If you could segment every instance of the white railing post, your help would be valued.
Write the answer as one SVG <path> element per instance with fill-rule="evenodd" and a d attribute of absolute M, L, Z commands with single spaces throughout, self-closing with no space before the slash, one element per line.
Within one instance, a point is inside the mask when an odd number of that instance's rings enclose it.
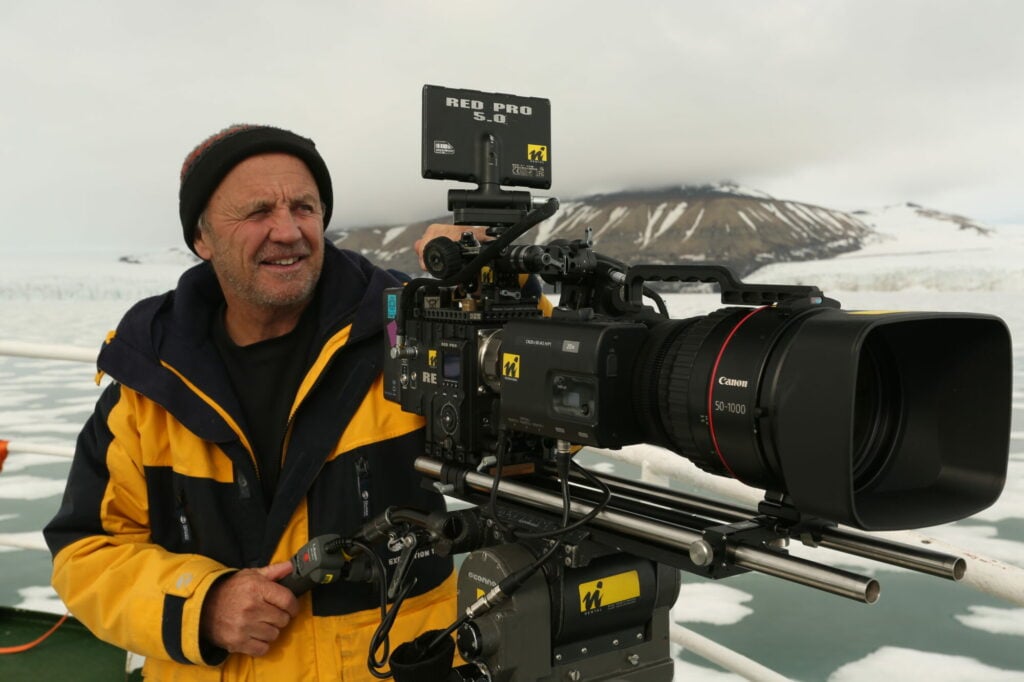
<path fill-rule="evenodd" d="M 69 345 L 23 342 L 0 339 L 0 356 L 11 356 L 63 360 L 91 363 L 95 363 L 98 353 L 98 349 L 90 349 Z"/>

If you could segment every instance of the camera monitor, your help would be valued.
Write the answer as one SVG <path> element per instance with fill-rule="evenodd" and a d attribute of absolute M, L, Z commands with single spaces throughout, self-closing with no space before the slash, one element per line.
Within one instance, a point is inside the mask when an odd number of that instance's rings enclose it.
<path fill-rule="evenodd" d="M 423 94 L 422 177 L 432 179 L 448 179 L 460 181 L 547 189 L 551 187 L 550 104 L 548 99 L 425 85 Z"/>

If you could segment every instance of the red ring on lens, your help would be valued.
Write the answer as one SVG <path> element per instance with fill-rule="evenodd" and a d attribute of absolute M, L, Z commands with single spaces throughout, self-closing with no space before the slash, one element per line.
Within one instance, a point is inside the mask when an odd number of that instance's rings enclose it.
<path fill-rule="evenodd" d="M 720 363 L 727 347 L 738 330 L 752 317 L 756 314 L 772 306 L 762 306 L 753 310 L 739 320 L 723 341 L 716 358 L 709 378 L 707 406 L 708 426 L 714 450 L 725 470 L 735 479 L 739 479 L 725 460 L 720 448 L 715 432 L 712 408 L 713 404 L 713 393 L 716 382 L 716 377 Z"/>

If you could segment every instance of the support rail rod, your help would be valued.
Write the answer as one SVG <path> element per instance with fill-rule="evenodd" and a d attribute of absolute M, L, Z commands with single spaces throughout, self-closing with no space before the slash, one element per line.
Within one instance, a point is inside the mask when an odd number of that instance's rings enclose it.
<path fill-rule="evenodd" d="M 958 582 L 966 573 L 966 562 L 962 557 L 933 550 L 899 543 L 845 529 L 835 528 L 826 528 L 821 531 L 819 541 L 807 544 L 816 545 Z M 615 493 L 654 501 L 659 504 L 697 513 L 705 513 L 728 522 L 744 520 L 758 514 L 757 510 L 743 508 L 733 505 L 706 500 L 686 493 L 660 488 L 601 473 L 593 473 L 596 477 L 610 487 Z"/>
<path fill-rule="evenodd" d="M 823 531 L 819 542 L 821 546 L 870 559 L 918 571 L 949 580 L 960 581 L 966 573 L 966 561 L 961 557 L 922 548 L 890 542 L 885 540 L 837 528 Z"/>
<path fill-rule="evenodd" d="M 872 603 L 878 599 L 879 587 L 875 580 L 805 560 L 753 547 L 739 547 L 732 550 L 735 565 L 822 590 L 864 603 Z M 613 511 L 605 510 L 598 513 L 592 523 L 598 526 L 690 553 L 691 545 L 702 541 L 702 534 L 696 531 L 656 522 Z M 503 479 L 498 486 L 498 496 L 529 506 L 549 511 L 559 511 L 562 507 L 561 496 Z M 492 476 L 460 468 L 466 484 L 482 492 L 488 492 L 495 482 Z M 420 456 L 415 462 L 416 471 L 439 480 L 444 466 L 440 461 Z M 569 512 L 576 517 L 582 517 L 595 509 L 593 504 L 573 501 Z"/>
<path fill-rule="evenodd" d="M 959 582 L 978 591 L 1020 606 L 1024 606 L 1024 567 L 1013 565 L 943 539 L 940 528 L 927 535 L 919 531 L 910 530 L 881 532 L 879 537 L 888 537 L 902 545 L 937 548 L 949 555 L 962 557 L 965 562 L 965 574 Z M 638 445 L 620 450 L 597 450 L 602 457 L 639 467 L 646 472 L 691 485 L 709 493 L 743 505 L 756 507 L 764 493 L 734 480 L 708 474 L 700 470 L 684 457 L 652 445 Z"/>

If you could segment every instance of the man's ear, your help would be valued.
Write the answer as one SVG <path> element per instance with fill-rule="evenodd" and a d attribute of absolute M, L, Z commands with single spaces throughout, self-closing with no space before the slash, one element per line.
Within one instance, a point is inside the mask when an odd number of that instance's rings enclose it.
<path fill-rule="evenodd" d="M 193 242 L 194 249 L 201 259 L 208 261 L 212 258 L 212 251 L 205 239 L 202 229 L 197 229 L 195 235 Z"/>

